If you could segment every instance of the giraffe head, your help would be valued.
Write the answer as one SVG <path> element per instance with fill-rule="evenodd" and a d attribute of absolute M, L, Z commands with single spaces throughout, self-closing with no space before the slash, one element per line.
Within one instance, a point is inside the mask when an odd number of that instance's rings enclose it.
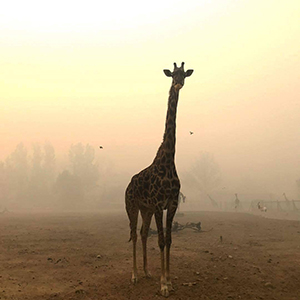
<path fill-rule="evenodd" d="M 174 86 L 177 91 L 181 89 L 182 88 L 184 84 L 185 78 L 191 76 L 194 70 L 190 69 L 185 72 L 184 69 L 184 62 L 182 62 L 181 67 L 178 68 L 175 62 L 174 65 L 174 69 L 172 73 L 170 70 L 166 69 L 163 70 L 165 74 L 168 77 L 173 77 L 172 86 Z"/>

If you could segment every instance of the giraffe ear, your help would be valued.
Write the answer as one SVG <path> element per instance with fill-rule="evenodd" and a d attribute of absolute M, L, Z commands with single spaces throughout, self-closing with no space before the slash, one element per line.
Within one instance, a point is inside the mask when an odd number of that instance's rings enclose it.
<path fill-rule="evenodd" d="M 194 70 L 190 69 L 186 71 L 186 77 L 187 77 L 191 76 Z"/>
<path fill-rule="evenodd" d="M 166 76 L 168 77 L 172 77 L 172 74 L 170 70 L 166 69 L 163 70 Z"/>

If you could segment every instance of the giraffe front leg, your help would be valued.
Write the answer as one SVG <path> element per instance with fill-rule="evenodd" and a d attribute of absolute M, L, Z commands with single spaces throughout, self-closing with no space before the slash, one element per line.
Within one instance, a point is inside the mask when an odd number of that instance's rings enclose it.
<path fill-rule="evenodd" d="M 137 272 L 136 253 L 137 234 L 136 229 L 137 229 L 138 213 L 138 209 L 135 207 L 133 207 L 133 208 L 128 205 L 126 208 L 127 210 L 128 216 L 130 220 L 130 230 L 131 228 L 130 235 L 130 239 L 132 240 L 133 252 L 133 263 L 132 276 L 131 280 L 133 284 L 137 283 Z"/>
<path fill-rule="evenodd" d="M 175 215 L 177 207 L 176 203 L 175 201 L 174 205 L 169 208 L 167 212 L 166 240 L 166 283 L 169 289 L 169 291 L 173 290 L 173 289 L 170 276 L 170 250 L 172 242 L 172 238 L 171 234 L 172 230 L 172 225 L 173 219 Z"/>
<path fill-rule="evenodd" d="M 168 286 L 168 290 L 171 291 L 175 290 L 174 289 L 172 285 L 170 274 L 170 246 L 167 245 L 166 248 L 166 285 Z"/>
<path fill-rule="evenodd" d="M 167 297 L 169 296 L 169 287 L 168 289 L 165 273 L 165 259 L 164 255 L 165 241 L 163 229 L 163 212 L 159 212 L 155 213 L 155 218 L 157 226 L 158 236 L 158 242 L 160 250 L 161 260 L 161 292 L 162 296 Z"/>
<path fill-rule="evenodd" d="M 141 212 L 143 222 L 141 230 L 141 235 L 143 251 L 143 255 L 144 271 L 145 275 L 147 278 L 151 278 L 151 274 L 148 270 L 147 253 L 147 242 L 148 234 L 151 222 L 152 216 L 153 216 L 153 212 L 150 212 L 142 209 Z"/>
<path fill-rule="evenodd" d="M 160 283 L 161 281 L 161 292 L 162 296 L 167 297 L 169 296 L 169 287 L 167 283 L 165 271 L 165 265 L 164 250 L 161 250 L 160 255 L 161 253 L 161 268 L 162 272 L 161 277 Z"/>
<path fill-rule="evenodd" d="M 147 237 L 142 237 L 143 254 L 143 263 L 144 273 L 146 278 L 150 278 L 152 277 L 151 274 L 148 269 L 147 251 Z"/>

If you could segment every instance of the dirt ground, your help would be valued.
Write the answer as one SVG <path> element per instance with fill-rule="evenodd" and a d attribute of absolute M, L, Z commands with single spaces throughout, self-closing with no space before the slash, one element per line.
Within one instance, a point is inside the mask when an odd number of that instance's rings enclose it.
<path fill-rule="evenodd" d="M 159 291 L 160 257 L 156 235 L 148 238 L 149 268 L 153 278 L 143 278 L 141 241 L 138 241 L 138 252 L 139 282 L 135 285 L 131 284 L 132 246 L 128 241 L 129 230 L 127 217 L 125 213 L 95 214 L 44 215 L 40 214 L 25 215 L 8 213 L 0 216 L 0 299 L 34 299 L 153 299 L 162 298 Z M 174 290 L 168 299 L 261 299 L 300 300 L 300 222 L 266 218 L 264 213 L 256 215 L 230 212 L 193 212 L 174 218 L 181 224 L 188 222 L 202 222 L 202 229 L 211 231 L 198 233 L 190 229 L 186 229 L 177 233 L 173 233 L 173 242 L 171 250 L 171 273 Z M 155 229 L 155 223 L 150 226 Z"/>

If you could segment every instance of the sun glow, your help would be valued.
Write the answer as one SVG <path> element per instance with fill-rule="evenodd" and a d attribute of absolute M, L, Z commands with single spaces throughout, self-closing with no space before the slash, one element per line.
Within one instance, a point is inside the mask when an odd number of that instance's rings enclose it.
<path fill-rule="evenodd" d="M 56 0 L 48 2 L 35 0 L 28 1 L 8 1 L 1 5 L 0 20 L 0 24 L 13 29 L 55 32 L 62 31 L 74 31 L 78 32 L 85 31 L 126 29 L 147 24 L 151 25 L 176 16 L 180 17 L 184 14 L 200 6 L 209 5 L 213 2 L 220 4 L 223 1 L 186 1 L 176 0 L 162 1 L 156 0 L 145 2 L 136 0 L 118 1 L 66 1 Z"/>

